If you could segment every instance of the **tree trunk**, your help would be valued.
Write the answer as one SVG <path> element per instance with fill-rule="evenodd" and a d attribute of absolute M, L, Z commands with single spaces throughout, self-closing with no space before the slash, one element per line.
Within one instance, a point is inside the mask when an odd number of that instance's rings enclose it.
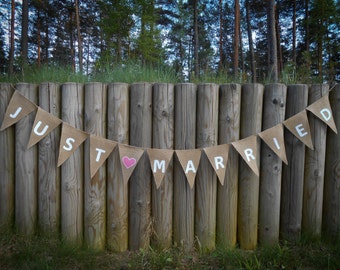
<path fill-rule="evenodd" d="M 79 1 L 77 0 L 75 0 L 75 11 L 76 21 L 78 45 L 78 49 L 79 67 L 79 72 L 82 73 L 83 71 L 83 52 L 82 54 L 83 48 L 82 39 L 81 35 L 80 26 L 79 6 Z"/>
<path fill-rule="evenodd" d="M 268 66 L 269 66 L 268 73 L 269 71 L 268 78 L 273 82 L 277 82 L 278 80 L 278 70 L 277 49 L 277 43 L 275 27 L 275 0 L 268 0 L 267 4 L 267 17 L 268 39 L 268 53 L 269 53 L 268 57 L 269 61 Z"/>
<path fill-rule="evenodd" d="M 219 59 L 219 68 L 220 72 L 222 70 L 224 65 L 223 60 L 223 40 L 222 36 L 223 22 L 223 11 L 222 0 L 219 0 Z"/>
<path fill-rule="evenodd" d="M 281 34 L 280 36 L 281 31 L 279 21 L 279 11 L 277 7 L 276 9 L 275 16 L 275 25 L 276 37 L 277 41 L 276 43 L 277 47 L 277 51 L 278 67 L 278 74 L 280 74 L 283 68 L 283 60 L 281 44 Z"/>
<path fill-rule="evenodd" d="M 293 19 L 292 37 L 292 56 L 293 64 L 296 65 L 296 0 L 294 0 L 293 3 L 293 16 L 292 21 Z"/>
<path fill-rule="evenodd" d="M 252 82 L 255 83 L 256 83 L 256 67 L 255 56 L 254 51 L 252 34 L 251 27 L 251 22 L 249 0 L 247 0 L 246 3 L 246 12 L 247 28 L 248 38 L 250 55 L 251 69 Z"/>
<path fill-rule="evenodd" d="M 240 25 L 240 9 L 239 0 L 235 0 L 234 14 L 235 18 L 234 29 L 234 45 L 233 43 L 234 51 L 234 57 L 233 61 L 234 71 L 234 77 L 236 78 L 238 77 L 239 59 L 239 44 L 240 36 L 239 38 L 240 29 L 239 31 Z"/>
<path fill-rule="evenodd" d="M 21 49 L 22 71 L 24 68 L 28 63 L 28 0 L 23 0 L 22 3 L 22 19 L 21 38 Z"/>
<path fill-rule="evenodd" d="M 198 0 L 195 0 L 194 3 L 194 72 L 196 77 L 199 77 L 199 55 L 198 57 L 199 42 L 198 23 Z"/>
<path fill-rule="evenodd" d="M 13 74 L 14 70 L 14 40 L 15 22 L 15 0 L 12 0 L 11 3 L 11 22 L 10 39 L 10 43 L 9 62 L 9 76 L 11 76 Z"/>

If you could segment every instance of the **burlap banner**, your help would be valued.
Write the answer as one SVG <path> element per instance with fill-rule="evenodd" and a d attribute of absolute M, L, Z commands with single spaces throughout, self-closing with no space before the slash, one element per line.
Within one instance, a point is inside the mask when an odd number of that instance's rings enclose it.
<path fill-rule="evenodd" d="M 104 138 L 92 135 L 90 135 L 90 172 L 91 178 L 93 177 L 98 170 L 106 160 L 117 145 L 117 142 L 112 141 Z"/>
<path fill-rule="evenodd" d="M 316 116 L 323 121 L 337 134 L 337 130 L 334 119 L 332 113 L 332 111 L 329 100 L 329 95 L 327 92 L 327 94 L 306 108 L 308 110 L 314 114 Z"/>
<path fill-rule="evenodd" d="M 309 124 L 306 110 L 303 111 L 291 117 L 283 122 L 284 126 L 294 135 L 302 142 L 311 149 L 313 150 L 314 149 L 311 136 L 310 128 Z"/>
<path fill-rule="evenodd" d="M 90 135 L 90 173 L 92 178 L 118 144 L 119 153 L 124 181 L 127 183 L 145 149 L 121 144 L 120 143 L 92 135 L 73 127 L 45 111 L 29 100 L 19 92 L 15 90 L 8 105 L 0 130 L 3 130 L 16 123 L 21 119 L 36 110 L 37 111 L 29 140 L 28 147 L 33 146 L 46 136 L 62 123 L 62 129 L 60 141 L 58 162 L 57 167 L 63 164 Z M 257 134 L 287 165 L 284 136 L 284 127 L 311 149 L 313 149 L 312 138 L 307 114 L 307 110 L 324 122 L 337 134 L 337 130 L 329 100 L 329 94 L 327 94 L 306 108 L 306 109 L 275 126 L 259 133 L 231 143 L 256 175 L 259 175 L 259 156 L 258 141 Z M 186 176 L 188 182 L 191 188 L 193 188 L 197 171 L 201 157 L 201 152 L 204 151 L 216 173 L 221 184 L 223 185 L 225 176 L 230 144 L 225 144 L 211 147 L 207 147 L 202 150 L 198 149 L 177 150 L 157 149 L 146 149 L 157 188 L 159 188 L 163 180 L 168 167 L 175 152 Z"/>
<path fill-rule="evenodd" d="M 186 177 L 191 189 L 193 188 L 198 167 L 200 162 L 201 156 L 201 150 L 199 149 L 195 149 L 191 150 L 177 150 L 175 151 L 179 161 L 181 165 L 186 176 Z"/>
<path fill-rule="evenodd" d="M 225 145 L 221 145 L 210 147 L 204 148 L 203 150 L 208 158 L 211 164 L 214 169 L 221 184 L 222 185 L 224 185 L 224 181 L 225 177 L 227 163 L 228 159 L 229 151 L 229 145 L 227 144 L 223 144 Z"/>
<path fill-rule="evenodd" d="M 257 141 L 258 139 L 256 135 L 252 135 L 252 136 L 246 138 L 232 143 L 232 144 L 255 174 L 259 177 L 258 159 L 259 161 L 258 152 L 258 143 Z"/>
<path fill-rule="evenodd" d="M 51 132 L 58 126 L 63 122 L 58 118 L 38 107 L 38 108 L 34 122 L 30 137 L 27 148 L 29 148 L 37 143 L 45 137 Z"/>
<path fill-rule="evenodd" d="M 16 90 L 13 94 L 6 110 L 6 111 L 0 130 L 1 131 L 18 122 L 18 121 L 37 109 L 37 106 Z"/>
<path fill-rule="evenodd" d="M 139 160 L 143 154 L 144 153 L 144 149 L 132 146 L 120 144 L 118 146 L 121 165 L 122 171 L 122 175 L 125 183 L 127 183 L 135 168 Z"/>
<path fill-rule="evenodd" d="M 284 138 L 284 129 L 282 124 L 279 124 L 262 132 L 258 134 L 261 139 L 265 142 L 280 159 L 284 161 L 285 164 L 288 164 L 285 147 Z"/>
<path fill-rule="evenodd" d="M 59 151 L 58 163 L 57 165 L 58 167 L 64 163 L 88 137 L 88 134 L 65 123 L 63 123 L 62 128 Z"/>
<path fill-rule="evenodd" d="M 163 180 L 168 167 L 173 156 L 174 151 L 173 150 L 161 149 L 147 149 L 147 152 L 149 157 L 151 169 L 152 170 L 157 190 L 159 188 Z"/>

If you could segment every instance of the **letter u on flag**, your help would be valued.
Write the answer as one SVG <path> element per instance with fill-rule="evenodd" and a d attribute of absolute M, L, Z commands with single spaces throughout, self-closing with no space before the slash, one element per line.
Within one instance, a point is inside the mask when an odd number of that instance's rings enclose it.
<path fill-rule="evenodd" d="M 38 107 L 37 113 L 34 122 L 29 141 L 27 148 L 29 148 L 40 141 L 56 128 L 58 126 L 63 122 L 58 118 Z"/>

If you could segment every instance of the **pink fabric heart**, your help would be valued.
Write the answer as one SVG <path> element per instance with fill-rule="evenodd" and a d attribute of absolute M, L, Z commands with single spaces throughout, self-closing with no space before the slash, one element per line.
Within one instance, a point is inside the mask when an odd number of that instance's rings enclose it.
<path fill-rule="evenodd" d="M 128 169 L 134 166 L 134 164 L 135 166 L 137 162 L 135 158 L 130 158 L 126 156 L 125 155 L 122 159 L 122 161 L 125 167 Z"/>

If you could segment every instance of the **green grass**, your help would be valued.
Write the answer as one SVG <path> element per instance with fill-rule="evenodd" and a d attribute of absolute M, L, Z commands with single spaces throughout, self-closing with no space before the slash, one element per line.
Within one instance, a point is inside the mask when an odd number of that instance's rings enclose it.
<path fill-rule="evenodd" d="M 245 251 L 238 248 L 218 248 L 214 251 L 209 253 L 203 253 L 195 251 L 189 253 L 177 248 L 164 250 L 144 249 L 134 252 L 114 253 L 107 250 L 103 251 L 97 251 L 72 245 L 61 240 L 56 235 L 40 236 L 35 235 L 29 237 L 20 235 L 10 230 L 0 229 L 0 269 L 152 269 L 252 269 L 324 269 L 340 269 L 340 242 L 334 242 L 311 238 L 304 238 L 297 242 L 283 242 L 277 245 L 269 247 L 260 247 L 253 251 Z"/>

